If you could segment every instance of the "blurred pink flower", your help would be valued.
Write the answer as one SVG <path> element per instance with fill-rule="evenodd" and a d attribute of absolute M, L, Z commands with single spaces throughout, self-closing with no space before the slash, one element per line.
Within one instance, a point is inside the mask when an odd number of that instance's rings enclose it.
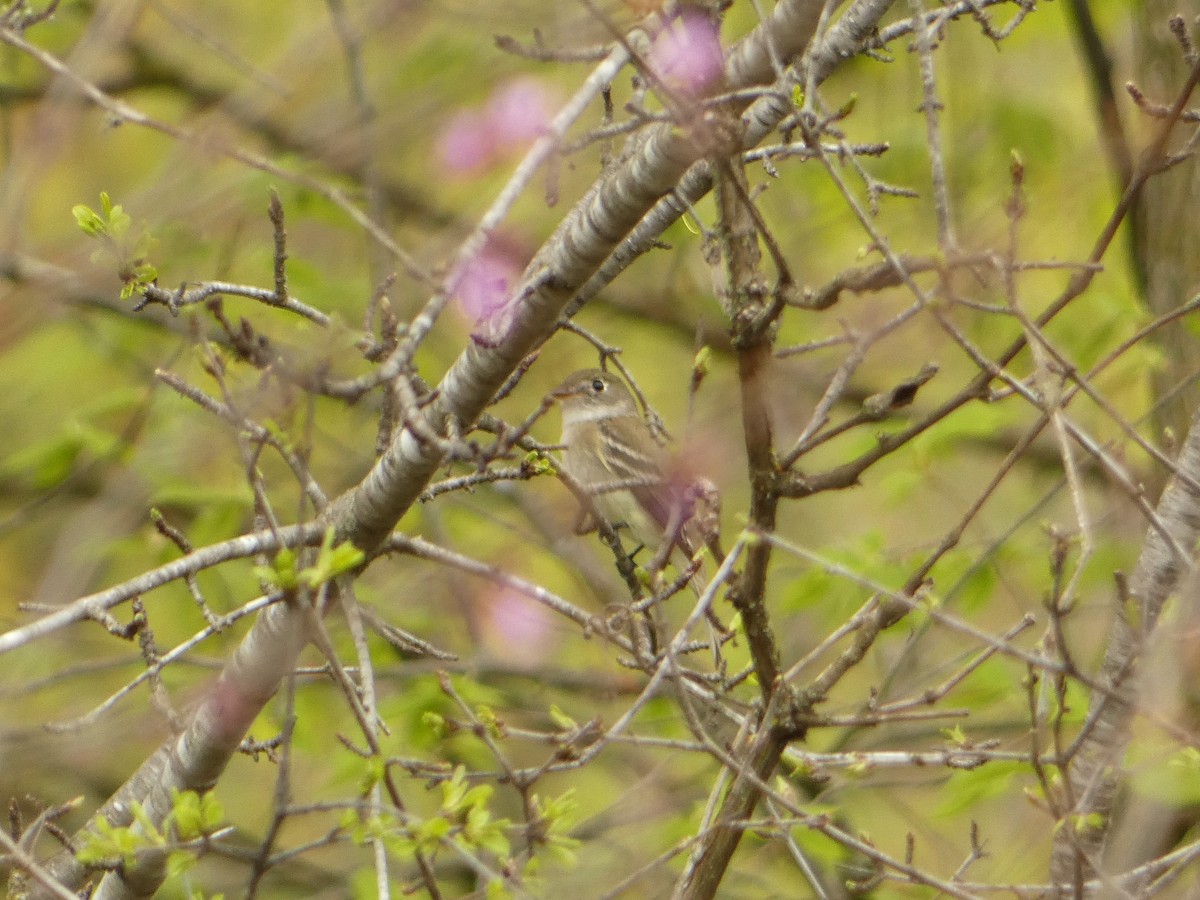
<path fill-rule="evenodd" d="M 471 175 L 494 164 L 508 153 L 522 150 L 543 134 L 550 119 L 553 97 L 545 87 L 532 78 L 520 78 L 498 86 L 483 109 L 463 110 L 454 115 L 443 128 L 437 140 L 436 151 L 440 163 L 452 174 Z"/>
<path fill-rule="evenodd" d="M 524 148 L 543 134 L 551 117 L 552 99 L 549 91 L 539 82 L 531 78 L 520 78 L 499 87 L 487 104 L 485 118 L 498 147 L 506 149 Z"/>
<path fill-rule="evenodd" d="M 457 113 L 444 128 L 438 138 L 436 151 L 441 164 L 453 174 L 468 174 L 478 171 L 490 163 L 494 151 L 493 140 L 486 118 L 474 109 Z"/>
<path fill-rule="evenodd" d="M 483 597 L 488 634 L 497 645 L 492 652 L 508 661 L 527 664 L 534 664 L 544 659 L 552 650 L 556 631 L 551 615 L 544 607 L 532 600 L 506 588 L 501 588 Z"/>
<path fill-rule="evenodd" d="M 474 257 L 466 262 L 459 271 L 456 281 L 455 293 L 465 316 L 475 325 L 487 325 L 495 322 L 507 305 L 511 290 L 522 270 L 515 253 L 511 252 L 495 241 L 491 241 Z"/>
<path fill-rule="evenodd" d="M 685 9 L 678 19 L 660 33 L 651 49 L 648 61 L 651 71 L 669 87 L 690 96 L 698 95 L 717 82 L 723 73 L 723 57 L 717 26 L 702 12 Z"/>

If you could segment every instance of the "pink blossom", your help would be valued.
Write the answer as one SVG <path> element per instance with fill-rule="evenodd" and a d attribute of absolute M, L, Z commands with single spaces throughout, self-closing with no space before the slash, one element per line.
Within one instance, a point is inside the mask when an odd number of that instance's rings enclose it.
<path fill-rule="evenodd" d="M 488 635 L 497 646 L 492 650 L 496 655 L 510 661 L 531 665 L 543 660 L 553 648 L 555 629 L 551 615 L 543 606 L 509 589 L 502 588 L 483 597 Z"/>
<path fill-rule="evenodd" d="M 494 152 L 494 140 L 486 118 L 474 109 L 458 112 L 443 129 L 437 141 L 437 155 L 443 166 L 451 172 L 457 174 L 469 174 L 486 167 L 490 162 Z"/>
<path fill-rule="evenodd" d="M 489 324 L 497 319 L 508 303 L 510 292 L 522 270 L 514 253 L 508 251 L 497 242 L 492 240 L 475 256 L 466 262 L 459 271 L 456 281 L 455 293 L 465 316 L 475 324 Z"/>
<path fill-rule="evenodd" d="M 717 26 L 702 12 L 685 9 L 679 17 L 658 36 L 651 50 L 648 61 L 651 70 L 666 86 L 690 96 L 697 95 L 718 82 L 723 72 L 723 57 Z"/>
<path fill-rule="evenodd" d="M 499 87 L 488 102 L 485 115 L 486 120 L 497 146 L 506 149 L 521 149 L 530 144 L 544 133 L 551 116 L 552 101 L 549 93 L 541 83 L 531 78 L 520 78 Z"/>
<path fill-rule="evenodd" d="M 459 175 L 471 175 L 491 166 L 510 153 L 524 149 L 546 130 L 553 102 L 551 94 L 533 78 L 519 78 L 498 87 L 493 93 L 485 108 L 465 110 L 456 113 L 443 128 L 437 140 L 436 153 L 440 162 L 449 172 Z"/>

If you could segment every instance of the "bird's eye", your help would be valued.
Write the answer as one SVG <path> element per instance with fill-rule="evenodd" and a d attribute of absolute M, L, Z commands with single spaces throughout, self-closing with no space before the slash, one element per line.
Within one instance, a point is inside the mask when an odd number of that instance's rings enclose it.
<path fill-rule="evenodd" d="M 603 392 L 605 390 L 606 386 L 605 382 L 600 378 L 596 378 L 591 382 L 591 386 L 594 392 L 599 393 Z"/>

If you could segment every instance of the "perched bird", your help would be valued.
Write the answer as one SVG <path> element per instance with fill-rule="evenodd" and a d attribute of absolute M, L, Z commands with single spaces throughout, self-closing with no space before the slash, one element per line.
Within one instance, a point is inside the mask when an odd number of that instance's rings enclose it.
<path fill-rule="evenodd" d="M 596 511 L 613 527 L 625 526 L 632 537 L 664 561 L 671 551 L 661 552 L 665 534 L 670 531 L 673 545 L 679 547 L 690 560 L 701 543 L 708 543 L 719 562 L 721 555 L 716 536 L 716 490 L 707 480 L 691 480 L 671 472 L 665 452 L 655 440 L 628 387 L 615 375 L 594 368 L 571 373 L 551 395 L 561 403 L 564 470 L 589 494 Z"/>

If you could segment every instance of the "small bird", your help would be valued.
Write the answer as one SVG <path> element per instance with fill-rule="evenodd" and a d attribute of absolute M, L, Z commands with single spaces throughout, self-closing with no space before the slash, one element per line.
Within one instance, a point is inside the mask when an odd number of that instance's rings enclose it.
<path fill-rule="evenodd" d="M 588 493 L 597 511 L 612 527 L 625 526 L 634 539 L 658 556 L 668 527 L 673 533 L 673 542 L 690 560 L 702 542 L 706 542 L 720 561 L 721 556 L 716 536 L 716 491 L 710 482 L 671 477 L 665 452 L 655 440 L 627 385 L 614 375 L 596 368 L 571 373 L 551 394 L 562 406 L 563 469 Z"/>

